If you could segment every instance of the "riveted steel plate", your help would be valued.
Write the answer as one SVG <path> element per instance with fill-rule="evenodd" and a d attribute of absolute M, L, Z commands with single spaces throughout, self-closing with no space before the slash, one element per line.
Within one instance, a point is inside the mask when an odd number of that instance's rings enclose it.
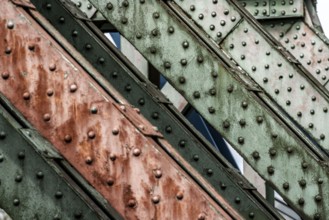
<path fill-rule="evenodd" d="M 0 48 L 5 48 L 5 44 L 10 42 L 11 52 L 0 57 L 0 72 L 3 80 L 0 85 L 0 90 L 33 126 L 56 147 L 59 151 L 80 173 L 93 187 L 98 190 L 125 219 L 150 219 L 154 218 L 175 219 L 197 218 L 224 219 L 241 218 L 234 210 L 228 209 L 224 210 L 199 187 L 162 149 L 153 139 L 145 136 L 114 106 L 114 100 L 99 87 L 81 67 L 74 62 L 40 26 L 21 10 L 5 1 L 4 5 L 7 10 L 1 9 L 0 17 L 1 33 L 6 42 L 1 41 Z M 221 202 L 222 207 L 228 206 L 224 200 L 218 195 L 211 195 Z"/>
<path fill-rule="evenodd" d="M 329 150 L 329 136 L 329 132 L 323 121 L 329 120 L 328 107 L 328 101 L 316 90 L 312 84 L 293 67 L 286 59 L 282 59 L 282 55 L 265 41 L 255 29 L 245 22 L 242 22 L 234 31 L 231 35 L 226 38 L 221 45 L 237 62 L 274 100 L 320 144 L 325 150 Z M 259 59 L 259 55 L 264 58 Z"/>
<path fill-rule="evenodd" d="M 98 14 L 97 10 L 92 4 L 85 0 L 68 0 L 72 2 L 76 5 L 76 7 L 80 10 L 84 13 L 85 13 L 88 18 L 95 20 L 104 20 L 103 16 L 99 13 Z"/>
<path fill-rule="evenodd" d="M 263 220 L 265 215 L 272 216 L 269 218 L 279 218 L 276 213 L 270 210 L 268 206 L 258 202 L 262 200 L 259 195 L 253 190 L 245 189 L 238 182 L 245 182 L 243 176 L 234 172 L 228 172 L 229 164 L 220 156 L 212 151 L 210 146 L 204 143 L 204 141 L 196 139 L 201 137 L 192 135 L 191 127 L 184 124 L 188 124 L 182 117 L 177 114 L 175 109 L 171 107 L 158 90 L 154 90 L 154 86 L 146 84 L 146 79 L 142 78 L 140 73 L 133 68 L 120 54 L 116 52 L 111 44 L 107 45 L 102 44 L 96 35 L 92 33 L 95 29 L 91 26 L 85 25 L 75 19 L 71 14 L 66 11 L 65 5 L 59 4 L 58 1 L 53 0 L 43 3 L 36 1 L 34 2 L 39 11 L 50 20 L 55 27 L 95 66 L 122 95 L 131 103 L 139 107 L 141 113 L 151 121 L 163 133 L 165 137 L 176 149 L 186 161 L 194 161 L 191 165 L 211 184 L 213 188 L 225 198 L 230 204 L 233 207 L 249 219 L 254 216 Z M 96 61 L 99 57 L 103 57 L 111 68 L 110 73 L 107 66 Z M 78 40 L 71 34 L 75 31 L 84 37 Z M 65 23 L 59 23 L 57 17 L 64 17 Z M 52 6 L 51 9 L 44 6 L 50 2 Z M 92 50 L 86 50 L 87 43 L 91 46 Z M 208 170 L 210 170 L 215 174 L 209 175 Z M 237 198 L 241 201 L 238 203 L 234 200 Z M 101 32 L 99 37 L 104 36 Z M 173 159 L 178 156 L 172 155 Z M 192 159 L 198 157 L 198 160 Z M 79 57 L 79 61 L 83 62 Z M 73 15 L 76 12 L 72 11 Z"/>
<path fill-rule="evenodd" d="M 327 83 L 329 79 L 329 45 L 322 41 L 322 39 L 310 28 L 302 21 L 283 21 L 279 22 L 263 23 L 263 25 L 269 33 L 270 33 L 285 46 L 286 49 L 297 58 L 300 63 L 312 74 L 321 84 L 326 86 L 327 90 L 329 90 L 328 84 Z"/>
<path fill-rule="evenodd" d="M 34 144 L 33 139 L 37 139 L 45 145 L 50 145 L 46 141 L 29 129 L 21 129 L 5 111 L 0 107 L 0 183 L 0 192 L 1 198 L 0 203 L 0 207 L 4 208 L 13 219 L 96 219 L 110 219 L 99 212 L 93 203 L 84 195 L 80 195 L 81 191 L 59 167 L 55 165 L 53 161 L 42 156 L 45 152 L 40 153 Z"/>
<path fill-rule="evenodd" d="M 270 9 L 269 0 L 262 0 L 264 1 L 256 0 L 238 0 L 241 6 L 243 7 L 257 19 L 259 19 L 266 18 L 270 16 Z"/>
<path fill-rule="evenodd" d="M 232 5 L 228 4 L 226 0 L 220 1 L 214 1 L 210 4 L 206 4 L 202 1 L 178 1 L 175 3 L 179 4 L 182 9 L 188 12 L 189 15 L 192 19 L 197 21 L 199 25 L 203 27 L 212 38 L 217 42 L 221 40 L 226 37 L 226 36 L 233 28 L 239 21 L 241 18 L 240 14 L 234 9 Z"/>
<path fill-rule="evenodd" d="M 304 15 L 304 1 L 302 0 L 239 0 L 239 3 L 257 19 L 274 19 L 278 18 L 297 17 L 303 17 Z"/>
<path fill-rule="evenodd" d="M 125 6 L 114 0 L 92 0 L 93 3 L 110 22 L 161 72 L 170 80 L 172 85 L 185 96 L 188 101 L 222 134 L 261 176 L 272 184 L 288 202 L 292 206 L 304 216 L 312 216 L 328 212 L 327 208 L 314 200 L 314 196 L 322 192 L 323 185 L 318 185 L 314 174 L 327 177 L 326 170 L 308 149 L 292 134 L 265 108 L 261 105 L 256 97 L 251 92 L 244 88 L 243 83 L 233 77 L 220 61 L 216 58 L 193 37 L 182 23 L 178 22 L 162 2 L 152 1 L 125 1 Z M 309 163 L 308 168 L 314 169 L 313 171 L 301 168 L 304 160 Z M 299 205 L 298 200 L 307 197 L 308 204 Z M 294 177 L 289 172 L 286 167 L 296 167 Z M 289 184 L 291 189 L 285 190 L 283 186 Z M 327 193 L 322 193 L 322 198 L 329 198 Z M 310 184 L 305 187 L 304 180 Z M 155 11 L 160 15 L 154 17 Z M 303 182 L 300 186 L 298 181 Z"/>

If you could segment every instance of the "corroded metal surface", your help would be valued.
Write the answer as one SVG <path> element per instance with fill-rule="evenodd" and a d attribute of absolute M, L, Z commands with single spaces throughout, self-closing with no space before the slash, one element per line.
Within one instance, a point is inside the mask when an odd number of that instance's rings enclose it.
<path fill-rule="evenodd" d="M 0 42 L 0 47 L 5 51 L 0 57 L 0 69 L 1 77 L 0 90 L 11 102 L 63 155 L 113 206 L 120 214 L 129 219 L 223 219 L 240 218 L 218 195 L 214 195 L 225 209 L 225 211 L 206 194 L 200 188 L 159 146 L 152 138 L 144 136 L 116 107 L 113 99 L 106 94 L 52 39 L 32 20 L 20 9 L 16 8 L 5 0 L 0 11 L 0 33 L 4 38 Z M 131 117 L 141 117 L 136 111 L 130 110 Z M 120 106 L 122 112 L 130 106 Z M 60 17 L 58 22 L 66 22 Z M 102 58 L 97 61 L 103 63 Z"/>
<path fill-rule="evenodd" d="M 154 1 L 126 1 L 104 0 L 91 0 L 95 6 L 158 70 L 163 73 L 175 88 L 182 93 L 191 104 L 220 132 L 264 179 L 271 183 L 274 187 L 296 211 L 306 218 L 319 218 L 329 212 L 325 200 L 329 202 L 329 196 L 323 188 L 327 186 L 328 178 L 327 169 L 321 160 L 310 151 L 311 147 L 302 143 L 272 112 L 268 110 L 256 96 L 260 97 L 265 96 L 271 102 L 263 91 L 246 79 L 238 78 L 246 75 L 231 65 L 231 69 L 221 61 L 230 62 L 222 57 L 215 56 L 205 44 L 210 45 L 209 41 L 194 36 L 195 32 L 183 24 L 182 20 L 177 18 L 175 13 L 167 7 L 170 2 Z M 286 167 L 295 167 L 294 175 L 290 174 Z M 323 153 L 318 154 L 326 158 Z M 244 82 L 248 82 L 247 86 Z"/>
<path fill-rule="evenodd" d="M 31 12 L 41 25 L 48 31 L 53 34 L 58 41 L 73 55 L 85 69 L 89 69 L 88 62 L 81 57 L 82 54 L 111 84 L 118 91 L 132 104 L 137 105 L 142 115 L 153 123 L 162 132 L 166 139 L 175 149 L 180 155 L 178 156 L 171 151 L 167 151 L 178 163 L 185 167 L 187 166 L 185 160 L 178 160 L 179 156 L 183 157 L 187 161 L 194 161 L 190 164 L 208 183 L 201 183 L 205 191 L 210 191 L 214 189 L 235 209 L 246 218 L 263 219 L 269 218 L 279 219 L 280 215 L 275 211 L 274 207 L 270 206 L 246 180 L 241 174 L 237 173 L 227 161 L 220 155 L 196 132 L 192 128 L 183 116 L 177 113 L 168 100 L 145 79 L 141 75 L 131 63 L 120 54 L 112 44 L 108 43 L 104 39 L 103 33 L 99 33 L 96 27 L 89 22 L 82 20 L 78 20 L 74 15 L 80 11 L 77 8 L 69 7 L 68 2 L 62 3 L 56 0 L 49 0 L 46 2 L 33 1 L 36 7 L 52 24 L 52 26 L 35 13 Z M 68 44 L 65 39 L 54 32 L 53 25 L 81 54 L 81 55 L 74 51 Z M 102 85 L 105 83 L 91 71 L 89 74 L 93 76 L 95 80 Z M 195 176 L 193 169 L 186 169 L 190 175 Z M 101 64 L 97 61 L 99 57 L 103 57 L 105 62 Z M 57 22 L 59 17 L 63 17 L 66 21 L 62 23 Z M 71 33 L 78 33 L 79 39 Z M 86 45 L 92 48 L 91 50 L 86 50 Z M 109 87 L 108 82 L 103 88 Z M 45 7 L 50 3 L 52 7 Z M 118 98 L 118 94 L 114 94 L 115 98 Z M 109 92 L 113 95 L 113 89 Z"/>

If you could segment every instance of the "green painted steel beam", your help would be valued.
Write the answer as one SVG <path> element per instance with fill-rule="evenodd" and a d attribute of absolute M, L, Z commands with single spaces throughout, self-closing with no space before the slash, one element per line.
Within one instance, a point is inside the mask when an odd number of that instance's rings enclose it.
<path fill-rule="evenodd" d="M 132 104 L 138 107 L 143 115 L 155 125 L 164 136 L 176 149 L 185 160 L 190 162 L 193 168 L 201 174 L 213 187 L 218 193 L 222 196 L 239 212 L 248 219 L 280 219 L 281 217 L 257 192 L 254 187 L 250 185 L 246 179 L 235 171 L 223 157 L 214 152 L 212 146 L 199 135 L 186 120 L 154 86 L 143 77 L 141 73 L 135 68 L 110 44 L 104 38 L 103 33 L 98 33 L 94 26 L 87 19 L 77 15 L 79 12 L 78 8 L 73 7 L 69 4 L 62 3 L 56 0 L 50 0 L 42 2 L 36 0 L 32 0 L 39 12 L 43 14 L 66 39 L 103 75 L 113 87 L 117 90 Z M 102 85 L 105 90 L 107 85 L 100 79 L 93 76 L 96 81 Z M 77 61 L 86 68 L 86 66 L 81 59 L 77 58 Z M 51 27 L 45 27 L 51 33 L 52 35 Z M 100 58 L 104 59 L 103 63 L 98 62 Z M 77 55 L 70 51 L 72 55 L 77 57 Z M 59 22 L 60 18 L 66 22 Z M 111 73 L 107 70 L 111 68 Z"/>
<path fill-rule="evenodd" d="M 0 106 L 0 198 L 0 207 L 4 209 L 13 219 L 114 219 L 103 212 L 72 179 L 62 168 L 58 163 L 63 159 L 57 152 L 53 150 L 52 146 L 41 137 L 35 130 L 23 127 L 19 124 Z"/>
<path fill-rule="evenodd" d="M 94 5 L 157 69 L 164 74 L 171 83 L 235 148 L 253 168 L 279 192 L 292 207 L 304 217 L 317 219 L 324 218 L 329 212 L 329 208 L 325 205 L 329 200 L 329 195 L 326 189 L 329 181 L 327 170 L 322 161 L 283 124 L 263 103 L 257 96 L 266 96 L 261 89 L 257 88 L 241 70 L 228 65 L 230 61 L 216 55 L 186 26 L 175 15 L 163 1 L 148 1 L 144 0 L 136 1 L 91 0 Z M 294 167 L 294 176 L 286 167 Z M 231 22 L 237 22 L 238 17 L 234 16 Z M 280 61 L 284 62 L 283 56 L 279 55 Z"/>

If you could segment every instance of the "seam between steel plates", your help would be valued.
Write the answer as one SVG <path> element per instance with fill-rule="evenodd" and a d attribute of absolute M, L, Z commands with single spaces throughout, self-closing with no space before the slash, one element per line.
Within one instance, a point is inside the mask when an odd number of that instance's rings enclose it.
<path fill-rule="evenodd" d="M 289 97 L 293 95 L 298 94 L 304 95 L 305 100 L 302 101 L 308 101 L 311 109 L 313 103 L 320 103 L 317 105 L 327 108 L 329 102 L 328 100 L 328 96 L 323 93 L 324 87 L 317 82 L 320 85 L 315 86 L 312 82 L 308 81 L 307 78 L 302 78 L 307 71 L 302 72 L 298 72 L 295 64 L 299 62 L 295 61 L 291 62 L 292 59 L 296 59 L 289 53 L 289 57 L 283 56 L 289 60 L 284 62 L 283 66 L 290 65 L 291 77 L 299 77 L 300 80 L 302 80 L 302 86 L 301 90 L 304 90 L 305 86 L 307 89 L 307 93 L 303 92 L 298 93 L 294 90 L 292 90 L 289 86 L 285 95 L 288 97 L 288 101 L 278 95 L 278 92 L 285 92 L 278 90 L 274 90 L 272 85 L 268 85 L 271 80 L 269 76 L 268 79 L 264 73 L 260 73 L 259 66 L 256 68 L 257 65 L 252 65 L 249 61 L 247 64 L 247 59 L 240 50 L 244 49 L 244 50 L 248 49 L 246 48 L 247 42 L 242 41 L 242 46 L 238 47 L 238 49 L 233 49 L 236 42 L 241 40 L 234 40 L 231 36 L 234 31 L 235 36 L 239 33 L 240 35 L 245 34 L 246 37 L 249 32 L 254 32 L 252 25 L 248 24 L 246 18 L 241 18 L 241 23 L 236 25 L 232 29 L 233 31 L 228 35 L 226 35 L 222 41 L 218 44 L 227 52 L 235 59 L 235 62 L 242 66 L 249 75 L 253 81 L 257 82 L 261 86 L 263 87 L 267 94 L 271 96 L 271 98 L 277 102 L 279 106 L 293 118 L 295 123 L 299 124 L 303 128 L 305 132 L 312 136 L 317 143 L 322 147 L 324 153 L 328 153 L 326 151 L 329 146 L 328 139 L 324 138 L 329 135 L 323 126 L 320 130 L 321 123 L 314 123 L 321 119 L 316 115 L 322 114 L 323 118 L 327 116 L 325 111 L 325 109 L 323 113 L 319 112 L 314 116 L 314 109 L 309 110 L 311 115 L 312 115 L 311 119 L 306 119 L 299 117 L 299 113 L 296 111 L 300 111 L 305 114 L 310 114 L 307 112 L 303 112 L 303 109 L 299 103 L 295 100 L 290 100 Z M 177 7 L 170 2 L 168 2 L 172 9 L 187 21 L 188 21 L 181 12 L 179 14 Z M 180 6 L 183 7 L 184 13 L 192 13 L 194 12 L 187 12 L 186 4 L 182 6 L 185 3 L 181 1 L 176 3 Z M 211 31 L 203 27 L 209 35 L 213 35 Z M 241 61 L 238 61 L 237 57 L 237 53 L 241 54 Z M 240 26 L 244 26 L 248 27 L 244 29 L 245 33 L 242 32 Z M 215 51 L 221 52 L 220 50 L 215 48 L 214 43 L 212 47 Z M 265 39 L 263 46 L 269 43 L 268 39 Z M 205 4 L 210 6 L 213 3 L 200 3 L 201 5 Z M 199 20 L 195 20 L 196 23 L 200 22 L 199 27 L 202 19 L 199 18 Z M 283 63 L 278 63 L 278 71 L 282 64 Z M 260 57 L 260 53 L 252 55 L 258 57 Z M 276 67 L 270 66 L 264 68 L 270 68 L 270 70 Z M 259 33 L 264 37 L 263 30 Z M 194 8 L 193 2 L 189 2 L 188 5 L 191 4 Z M 256 46 L 250 46 L 256 51 Z M 276 54 L 280 54 L 283 50 L 279 50 L 279 53 L 276 52 Z M 203 31 L 197 31 L 202 35 Z M 259 34 L 257 34 L 256 40 L 262 40 L 257 38 Z M 266 52 L 269 56 L 272 52 Z M 306 97 L 312 96 L 312 100 Z M 249 43 L 254 43 L 247 40 L 245 40 Z M 236 50 L 241 49 L 237 52 L 230 52 L 233 51 L 238 51 Z M 228 46 L 229 42 L 235 42 L 232 43 Z M 278 80 L 277 84 L 280 85 L 279 80 Z M 247 29 L 251 27 L 251 31 Z M 220 55 L 222 59 L 224 55 Z M 274 49 L 272 46 L 270 50 Z M 315 119 L 315 122 L 311 121 Z M 257 28 L 255 30 L 259 31 Z M 248 23 L 254 24 L 250 22 Z M 271 35 L 271 39 L 273 38 Z M 242 60 L 246 59 L 246 61 Z"/>
<path fill-rule="evenodd" d="M 169 129 L 166 130 L 169 131 Z M 168 132 L 167 131 L 167 133 L 168 133 Z"/>
<path fill-rule="evenodd" d="M 102 14 L 124 35 L 143 54 L 162 72 L 169 78 L 179 91 L 184 91 L 187 99 L 192 102 L 198 103 L 195 99 L 200 98 L 199 94 L 194 96 L 194 100 L 191 92 L 186 93 L 185 89 L 189 79 L 182 76 L 173 75 L 172 69 L 179 69 L 175 71 L 184 73 L 178 63 L 172 63 L 169 57 L 162 57 L 159 59 L 148 53 L 147 47 L 153 48 L 149 44 L 149 38 L 155 39 L 157 43 L 166 43 L 166 47 L 161 47 L 159 53 L 164 56 L 164 52 L 161 50 L 166 50 L 168 46 L 168 41 L 162 42 L 158 40 L 159 38 L 169 40 L 172 45 L 176 44 L 175 48 L 180 48 L 181 46 L 185 49 L 199 44 L 203 45 L 204 44 L 196 41 L 195 36 L 191 37 L 185 27 L 183 28 L 181 23 L 176 21 L 173 14 L 164 9 L 164 3 L 157 1 L 153 2 L 141 0 L 140 2 L 123 1 L 121 6 L 118 2 L 113 1 L 97 0 L 91 0 L 95 7 L 99 9 Z M 220 108 L 211 106 L 206 110 L 207 106 L 216 104 L 213 102 L 208 103 L 207 100 L 212 100 L 209 96 L 207 99 L 203 99 L 203 104 L 194 104 L 204 116 L 206 118 L 233 144 L 240 153 L 244 153 L 245 158 L 253 167 L 257 167 L 253 160 L 247 152 L 252 149 L 247 147 L 246 139 L 242 136 L 236 138 L 230 138 L 228 131 L 235 128 L 235 124 L 232 128 L 227 120 L 220 121 L 223 125 L 214 124 L 214 115 L 219 114 L 226 113 Z M 299 193 L 295 192 L 291 195 L 282 189 L 289 185 L 288 183 L 284 183 L 281 187 L 282 179 L 273 179 L 274 167 L 270 166 L 267 170 L 268 173 L 264 172 L 260 166 L 257 170 L 262 176 L 273 184 L 273 185 L 290 204 L 300 213 L 304 216 L 309 216 L 313 215 L 316 219 L 320 218 L 321 213 L 317 213 L 319 206 L 312 203 L 313 198 L 308 199 L 307 201 L 311 202 L 311 206 L 303 206 L 304 202 L 303 198 L 293 199 L 293 197 L 298 196 Z M 317 160 L 305 145 L 299 142 L 299 139 L 292 134 L 289 134 L 292 136 L 285 136 L 285 141 L 289 140 L 286 144 L 287 146 L 294 145 L 295 150 L 299 152 L 298 154 L 304 155 L 300 158 L 307 157 L 307 161 L 313 164 L 316 171 L 322 173 L 321 175 L 327 176 L 325 167 L 322 167 L 321 162 Z M 198 47 L 189 49 L 193 51 L 195 50 L 202 55 L 195 57 L 192 61 L 199 63 L 199 68 L 203 68 L 204 65 L 211 65 L 216 68 L 219 60 L 214 61 L 213 55 L 207 50 Z M 259 106 L 260 102 L 254 95 L 252 99 L 249 100 L 249 106 L 247 102 L 242 102 L 241 108 L 253 108 L 255 107 L 262 112 L 263 117 L 257 117 L 257 121 L 260 123 L 264 123 L 264 116 L 269 121 L 277 123 L 277 118 L 272 115 L 269 115 L 269 110 L 263 111 L 264 107 Z M 221 80 L 230 80 L 230 82 L 234 82 L 232 73 L 226 72 L 228 70 L 221 67 L 221 74 L 215 76 L 221 77 Z M 151 31 L 154 23 L 164 19 L 165 19 L 169 26 L 168 29 L 159 25 L 155 25 L 155 31 Z M 275 132 L 280 132 L 280 137 L 283 133 L 286 135 L 288 130 L 286 126 L 276 124 L 277 128 L 281 128 Z M 241 100 L 248 95 L 249 99 L 253 92 L 247 89 L 243 89 L 243 93 L 239 94 Z M 183 34 L 187 43 L 183 42 L 180 46 L 180 41 L 176 42 L 173 38 L 177 35 L 178 32 L 181 40 Z M 280 170 L 280 178 L 283 178 L 283 174 L 287 177 L 289 176 L 286 172 L 285 167 L 276 166 L 276 169 L 282 169 L 282 173 Z M 151 20 L 144 20 L 137 17 L 132 17 L 135 12 L 143 17 L 149 16 Z M 314 177 L 308 176 L 310 173 L 305 172 L 302 177 L 312 181 Z M 256 160 L 259 156 L 258 152 L 251 152 Z M 284 163 L 288 163 L 283 153 L 280 158 L 282 158 Z M 270 155 L 276 155 L 277 151 L 270 151 Z M 189 69 L 189 74 L 194 74 L 195 70 Z M 305 180 L 301 180 L 300 186 L 305 186 L 304 184 Z M 185 66 L 185 61 L 181 59 L 181 65 Z M 212 68 L 203 71 L 205 75 Z M 321 210 L 325 213 L 325 206 L 322 206 Z M 321 196 L 323 196 L 328 200 L 326 193 Z M 192 66 L 196 66 L 194 62 L 190 62 Z M 233 91 L 229 88 L 227 91 L 229 93 Z M 313 189 L 305 187 L 305 190 L 311 190 Z M 289 162 L 297 162 L 296 157 L 294 160 Z M 223 92 L 224 95 L 226 91 L 219 91 L 219 93 Z M 163 45 L 157 45 L 157 49 Z M 207 59 L 203 59 L 203 55 L 207 57 Z M 233 87 L 234 89 L 238 88 L 239 92 L 241 88 Z M 261 154 L 265 157 L 265 151 Z M 303 167 L 309 167 L 304 163 Z M 291 152 L 288 146 L 287 151 Z M 305 196 L 309 196 L 311 195 L 306 193 Z M 206 75 L 202 80 L 206 80 Z M 243 83 L 239 82 L 241 87 Z M 302 172 L 296 174 L 302 175 Z M 220 96 L 216 96 L 214 97 L 221 98 Z M 282 127 L 287 130 L 283 131 Z M 272 137 L 276 138 L 277 134 Z M 258 149 L 262 151 L 266 149 Z M 192 89 L 197 89 L 196 86 Z M 258 142 L 262 141 L 260 138 Z M 171 38 L 167 36 L 173 36 Z M 266 135 L 263 136 L 265 139 Z"/>

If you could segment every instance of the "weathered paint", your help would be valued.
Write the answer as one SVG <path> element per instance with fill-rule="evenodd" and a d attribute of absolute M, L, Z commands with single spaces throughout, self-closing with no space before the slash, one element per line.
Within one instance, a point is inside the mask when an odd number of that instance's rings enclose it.
<path fill-rule="evenodd" d="M 128 1 L 102 0 L 90 0 L 94 5 L 153 65 L 168 78 L 173 86 L 222 134 L 261 176 L 272 184 L 275 188 L 295 210 L 305 217 L 319 218 L 329 211 L 327 207 L 321 203 L 329 200 L 329 195 L 323 189 L 328 184 L 320 184 L 316 181 L 321 175 L 321 180 L 328 181 L 327 168 L 322 166 L 322 162 L 279 120 L 266 108 L 260 102 L 254 94 L 264 95 L 260 90 L 250 85 L 246 86 L 238 76 L 243 76 L 242 72 L 237 69 L 228 69 L 220 60 L 207 50 L 203 44 L 190 33 L 186 26 L 176 19 L 174 14 L 166 8 L 165 2 L 157 1 Z M 292 176 L 287 167 L 296 167 Z M 321 202 L 314 199 L 317 194 L 321 194 Z"/>
<path fill-rule="evenodd" d="M 0 90 L 7 98 L 35 128 L 55 146 L 59 151 L 86 179 L 93 187 L 98 190 L 124 218 L 131 219 L 240 219 L 241 217 L 231 209 L 219 195 L 214 195 L 225 209 L 225 211 L 199 187 L 162 149 L 153 139 L 142 134 L 136 126 L 120 112 L 132 107 L 124 105 L 119 105 L 120 111 L 113 99 L 101 89 L 79 65 L 57 45 L 39 25 L 28 16 L 22 9 L 16 8 L 6 0 L 0 10 L 0 35 L 5 37 L 0 42 L 0 47 L 7 51 L 0 56 L 0 66 L 1 79 Z M 136 118 L 141 117 L 136 111 L 130 110 L 129 117 Z M 60 18 L 58 22 L 66 22 Z M 151 125 L 143 123 L 145 127 Z M 105 62 L 99 58 L 100 63 Z"/>
<path fill-rule="evenodd" d="M 62 3 L 56 0 L 49 0 L 44 2 L 32 0 L 36 7 L 66 39 L 61 38 L 55 30 L 37 13 L 31 12 L 38 22 L 62 44 L 79 62 L 86 69 L 91 71 L 89 73 L 104 89 L 113 87 L 132 104 L 139 107 L 140 113 L 154 124 L 185 161 L 194 161 L 190 164 L 207 182 L 207 184 L 199 182 L 205 191 L 209 192 L 213 188 L 235 209 L 245 218 L 264 219 L 280 219 L 280 216 L 272 206 L 268 205 L 264 198 L 261 197 L 254 187 L 251 186 L 241 174 L 237 173 L 227 161 L 223 157 L 213 150 L 213 147 L 202 138 L 185 119 L 158 90 L 139 73 L 133 65 L 114 48 L 112 44 L 104 41 L 103 33 L 99 33 L 96 27 L 87 22 L 86 23 L 76 18 L 77 8 L 72 7 L 68 4 Z M 81 55 L 85 56 L 94 66 L 108 81 L 106 84 L 101 76 L 100 78 L 93 70 L 85 59 Z M 125 102 L 118 94 L 112 89 L 106 91 L 120 101 Z M 176 161 L 184 167 L 187 165 L 173 155 L 171 150 L 170 154 Z M 103 57 L 105 62 L 101 64 L 97 61 L 99 57 Z M 63 17 L 66 21 L 63 23 L 58 22 L 58 17 Z M 191 176 L 195 175 L 192 169 L 186 169 Z M 86 45 L 91 46 L 91 50 L 86 50 Z M 77 53 L 72 47 L 73 45 L 81 54 Z M 79 38 L 71 33 L 78 33 Z M 67 45 L 66 38 L 72 45 Z M 213 173 L 209 175 L 209 169 Z M 51 7 L 46 6 L 51 3 Z"/>

